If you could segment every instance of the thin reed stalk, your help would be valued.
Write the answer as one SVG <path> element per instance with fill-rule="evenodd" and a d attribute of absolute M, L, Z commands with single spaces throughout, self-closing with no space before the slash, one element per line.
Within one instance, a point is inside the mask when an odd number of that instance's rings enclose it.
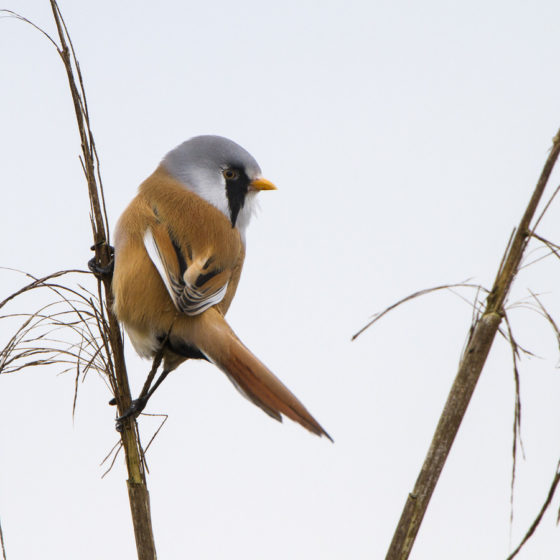
<path fill-rule="evenodd" d="M 553 140 L 552 147 L 527 207 L 507 247 L 498 269 L 492 289 L 487 297 L 482 311 L 478 313 L 471 328 L 468 341 L 460 362 L 457 374 L 442 412 L 426 457 L 415 484 L 413 491 L 409 494 L 386 556 L 386 560 L 407 560 L 411 551 L 430 500 L 452 446 L 494 340 L 505 314 L 504 305 L 513 281 L 519 270 L 523 255 L 536 226 L 542 217 L 542 213 L 532 228 L 531 225 L 553 168 L 560 152 L 560 130 Z"/>
<path fill-rule="evenodd" d="M 98 156 L 91 127 L 83 79 L 73 44 L 56 0 L 49 0 L 58 36 L 58 41 L 25 17 L 6 9 L 2 12 L 29 24 L 43 34 L 57 50 L 66 71 L 81 144 L 81 162 L 87 185 L 90 204 L 90 218 L 93 236 L 94 261 L 98 270 L 108 272 L 97 275 L 97 295 L 92 294 L 81 287 L 74 289 L 52 280 L 70 273 L 84 273 L 84 271 L 61 271 L 39 279 L 32 277 L 32 282 L 0 303 L 0 309 L 9 301 L 31 290 L 46 288 L 53 290 L 58 297 L 57 301 L 32 314 L 27 314 L 24 323 L 0 353 L 0 372 L 11 373 L 34 365 L 65 364 L 76 369 L 76 388 L 80 375 L 91 369 L 102 372 L 114 395 L 119 416 L 131 406 L 131 396 L 124 357 L 121 329 L 112 311 L 113 301 L 110 270 L 113 258 Z M 128 474 L 127 486 L 139 560 L 156 560 L 156 554 L 151 519 L 149 494 L 146 483 L 144 455 L 140 442 L 136 420 L 130 416 L 121 422 L 120 436 Z M 57 337 L 57 330 L 69 327 L 76 342 L 69 343 Z M 56 304 L 66 305 L 61 312 Z M 7 315 L 0 318 L 15 317 Z"/>
<path fill-rule="evenodd" d="M 112 258 L 109 241 L 109 232 L 98 159 L 90 123 L 85 91 L 81 71 L 69 33 L 56 0 L 50 1 L 60 43 L 57 49 L 66 70 L 81 142 L 82 154 L 81 160 L 87 183 L 91 209 L 90 217 L 92 226 L 96 264 L 99 268 L 104 269 L 110 266 Z M 152 560 L 156 558 L 156 553 L 152 527 L 149 494 L 147 487 L 143 459 L 143 455 L 135 419 L 129 416 L 122 424 L 121 438 L 128 475 L 127 486 L 139 560 Z M 99 299 L 102 303 L 99 310 L 107 317 L 103 322 L 103 343 L 110 363 L 108 374 L 112 379 L 119 414 L 124 414 L 131 404 L 131 396 L 124 357 L 123 346 L 120 327 L 112 311 L 113 300 L 110 275 L 103 275 L 98 280 Z"/>

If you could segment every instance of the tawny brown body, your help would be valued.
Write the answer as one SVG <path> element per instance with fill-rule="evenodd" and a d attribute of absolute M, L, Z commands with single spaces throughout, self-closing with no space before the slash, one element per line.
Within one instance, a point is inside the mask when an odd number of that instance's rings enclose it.
<path fill-rule="evenodd" d="M 137 351 L 145 357 L 154 356 L 164 340 L 164 370 L 171 370 L 190 357 L 204 357 L 220 368 L 247 398 L 277 420 L 284 414 L 315 434 L 329 436 L 301 403 L 239 340 L 224 319 L 238 285 L 245 255 L 245 248 L 239 232 L 222 212 L 183 185 L 160 166 L 140 187 L 139 192 L 118 221 L 115 239 L 115 266 L 113 279 L 114 311 L 126 328 Z M 180 278 L 203 294 L 213 294 L 227 285 L 222 300 L 200 313 L 190 315 L 181 311 L 147 252 L 145 242 L 147 230 L 151 232 L 165 271 L 172 283 Z"/>

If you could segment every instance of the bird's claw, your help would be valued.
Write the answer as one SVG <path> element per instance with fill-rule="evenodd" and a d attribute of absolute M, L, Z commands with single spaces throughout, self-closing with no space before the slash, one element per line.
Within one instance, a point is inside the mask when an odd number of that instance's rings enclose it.
<path fill-rule="evenodd" d="M 111 246 L 109 246 L 110 260 L 108 264 L 104 267 L 99 265 L 95 257 L 88 261 L 88 268 L 97 278 L 102 279 L 108 277 L 112 277 L 113 272 L 114 268 L 114 248 Z M 94 250 L 96 246 L 92 246 L 92 250 Z"/>
<path fill-rule="evenodd" d="M 140 397 L 140 398 L 133 400 L 130 407 L 121 416 L 116 419 L 116 429 L 118 432 L 122 432 L 124 424 L 124 421 L 128 418 L 133 417 L 135 418 L 142 412 L 146 405 L 148 399 L 145 397 Z"/>
<path fill-rule="evenodd" d="M 106 277 L 111 277 L 113 273 L 114 265 L 114 260 L 112 259 L 106 267 L 102 267 L 97 264 L 95 257 L 88 261 L 88 267 L 91 272 L 98 278 L 102 279 Z"/>

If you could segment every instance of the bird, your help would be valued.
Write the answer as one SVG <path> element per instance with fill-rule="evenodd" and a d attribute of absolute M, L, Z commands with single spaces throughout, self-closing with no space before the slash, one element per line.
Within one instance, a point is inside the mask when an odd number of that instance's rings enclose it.
<path fill-rule="evenodd" d="M 333 440 L 297 398 L 240 340 L 225 319 L 239 282 L 246 252 L 246 229 L 255 211 L 258 192 L 276 190 L 275 184 L 263 177 L 260 167 L 252 155 L 238 144 L 222 136 L 204 135 L 191 138 L 167 153 L 157 168 L 140 186 L 137 193 L 117 222 L 114 239 L 114 264 L 112 280 L 113 311 L 125 329 L 136 352 L 145 358 L 163 357 L 162 373 L 153 386 L 145 385 L 145 389 L 120 419 L 140 413 L 155 390 L 170 372 L 188 359 L 206 360 L 219 368 L 241 394 L 278 422 L 285 416 L 296 422 L 314 434 Z"/>

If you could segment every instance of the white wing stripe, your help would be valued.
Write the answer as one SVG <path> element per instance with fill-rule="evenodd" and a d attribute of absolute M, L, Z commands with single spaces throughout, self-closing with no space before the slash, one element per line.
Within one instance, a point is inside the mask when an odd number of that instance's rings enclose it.
<path fill-rule="evenodd" d="M 161 257 L 159 249 L 150 228 L 147 228 L 143 239 L 146 250 L 150 259 L 158 271 L 163 281 L 166 288 L 174 302 L 176 301 L 176 294 L 172 286 L 175 282 L 169 277 L 165 266 Z"/>

